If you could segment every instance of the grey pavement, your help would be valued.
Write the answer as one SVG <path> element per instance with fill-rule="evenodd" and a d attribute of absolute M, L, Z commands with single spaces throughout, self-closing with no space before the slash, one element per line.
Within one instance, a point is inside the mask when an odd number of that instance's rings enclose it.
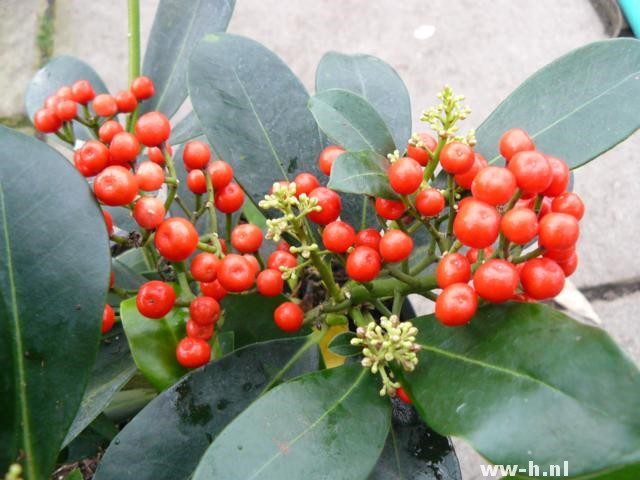
<path fill-rule="evenodd" d="M 378 56 L 396 68 L 411 93 L 415 130 L 422 128 L 417 121 L 422 110 L 434 102 L 436 93 L 446 82 L 465 95 L 474 112 L 466 124 L 476 126 L 516 87 L 534 71 L 568 51 L 589 42 L 606 38 L 605 29 L 588 0 L 460 0 L 456 1 L 382 0 L 237 0 L 236 10 L 228 31 L 256 39 L 281 56 L 312 92 L 315 68 L 324 52 L 332 50 L 348 53 L 366 53 Z M 582 233 L 579 249 L 581 264 L 573 279 L 578 287 L 592 293 L 601 284 L 631 281 L 632 287 L 621 293 L 615 290 L 606 298 L 594 297 L 593 306 L 603 321 L 603 325 L 636 362 L 640 363 L 640 328 L 635 313 L 640 304 L 640 257 L 636 251 L 640 234 L 639 184 L 640 172 L 640 136 L 636 136 L 575 173 L 575 189 L 585 200 L 587 212 L 581 224 Z M 90 2 L 78 0 L 55 0 L 55 53 L 77 55 L 92 64 L 114 91 L 126 86 L 126 2 Z M 36 10 L 43 7 L 39 0 L 0 0 L 0 59 L 3 66 L 0 75 L 0 117 L 12 115 L 21 108 L 21 91 L 8 91 L 7 85 L 23 86 L 37 61 L 32 39 L 36 28 Z M 461 446 L 459 453 L 465 480 L 481 478 L 478 466 L 481 459 L 468 448 Z M 148 34 L 158 0 L 141 0 L 142 38 Z"/>

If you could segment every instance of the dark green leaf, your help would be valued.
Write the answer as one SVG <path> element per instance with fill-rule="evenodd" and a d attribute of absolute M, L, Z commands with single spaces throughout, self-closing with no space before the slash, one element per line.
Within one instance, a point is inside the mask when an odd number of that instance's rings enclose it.
<path fill-rule="evenodd" d="M 368 100 L 386 122 L 393 135 L 396 145 L 401 146 L 405 145 L 411 136 L 411 128 L 412 122 L 410 97 L 404 82 L 392 67 L 377 57 L 362 54 L 348 55 L 335 52 L 328 52 L 322 57 L 316 72 L 316 92 L 334 88 L 339 88 L 353 92 Z"/>
<path fill-rule="evenodd" d="M 0 472 L 21 455 L 25 455 L 23 464 L 28 480 L 48 478 L 62 442 L 79 406 L 98 348 L 102 316 L 110 271 L 110 256 L 103 218 L 87 183 L 66 159 L 46 144 L 0 126 L 0 366 Z"/>
<path fill-rule="evenodd" d="M 219 333 L 216 337 L 217 341 L 218 342 L 214 341 L 212 345 L 212 358 L 219 358 L 222 356 L 232 352 L 235 348 L 235 340 L 234 342 L 235 335 L 233 331 L 227 331 Z"/>
<path fill-rule="evenodd" d="M 203 129 L 195 112 L 191 111 L 172 128 L 171 135 L 169 140 L 170 144 L 176 146 L 204 135 Z"/>
<path fill-rule="evenodd" d="M 143 111 L 159 110 L 170 117 L 177 111 L 187 97 L 187 68 L 190 55 L 204 34 L 226 30 L 235 5 L 235 0 L 195 0 L 187 2 L 179 0 L 161 0 L 156 13 L 144 59 L 143 72 L 153 80 L 156 90 L 155 96 L 141 104 Z"/>
<path fill-rule="evenodd" d="M 318 93 L 309 100 L 308 106 L 320 128 L 328 137 L 344 148 L 351 151 L 371 150 L 385 156 L 395 150 L 396 146 L 387 126 L 381 116 L 367 100 L 360 96 L 346 90 L 338 89 L 330 89 Z"/>
<path fill-rule="evenodd" d="M 303 349 L 311 346 L 304 337 L 255 344 L 236 351 L 225 357 L 189 374 L 154 400 L 125 427 L 108 449 L 94 479 L 176 480 L 189 479 L 200 458 L 216 435 L 264 391 L 280 375 L 289 378 L 315 369 L 319 363 L 317 348 Z"/>
<path fill-rule="evenodd" d="M 125 390 L 121 390 L 114 395 L 113 399 L 104 412 L 107 417 L 115 423 L 119 423 L 130 420 L 134 416 L 148 404 L 152 400 L 158 395 L 157 390 L 153 388 L 143 388 L 127 389 L 130 387 L 127 385 Z"/>
<path fill-rule="evenodd" d="M 194 109 L 209 141 L 219 156 L 232 164 L 236 177 L 254 201 L 258 202 L 277 180 L 290 179 L 302 170 L 317 173 L 316 159 L 322 147 L 317 126 L 306 107 L 309 97 L 300 81 L 277 56 L 258 43 L 235 34 L 207 35 L 196 48 L 191 58 L 189 69 L 189 90 Z"/>
<path fill-rule="evenodd" d="M 439 435 L 428 427 L 420 418 L 413 407 L 408 406 L 396 399 L 393 403 L 392 425 L 383 451 L 374 470 L 368 480 L 462 480 L 459 464 L 451 442 L 445 437 Z"/>
<path fill-rule="evenodd" d="M 111 214 L 114 226 L 118 228 L 127 232 L 130 232 L 138 229 L 139 227 L 133 218 L 130 210 L 126 208 L 118 207 L 103 206 L 102 208 L 107 211 Z M 125 233 L 120 235 L 126 235 Z"/>
<path fill-rule="evenodd" d="M 36 111 L 42 107 L 47 97 L 56 93 L 59 88 L 66 85 L 70 86 L 75 82 L 79 80 L 86 80 L 90 81 L 96 93 L 106 93 L 107 89 L 103 81 L 91 66 L 79 59 L 74 57 L 64 55 L 52 59 L 34 75 L 29 84 L 25 97 L 25 104 L 28 115 L 32 120 Z"/>
<path fill-rule="evenodd" d="M 477 149 L 491 162 L 499 159 L 498 143 L 502 133 L 511 128 L 523 128 L 531 135 L 538 149 L 565 160 L 570 168 L 576 168 L 597 157 L 625 139 L 640 127 L 640 117 L 637 113 L 637 106 L 640 100 L 640 41 L 626 38 L 595 42 L 572 51 L 543 68 L 530 77 L 505 100 L 498 107 L 482 124 L 477 131 L 478 144 Z"/>
<path fill-rule="evenodd" d="M 76 468 L 67 476 L 65 480 L 83 480 L 83 477 L 80 469 L 78 468 Z"/>
<path fill-rule="evenodd" d="M 423 419 L 442 435 L 455 435 L 463 438 L 493 463 L 527 465 L 530 460 L 539 465 L 561 464 L 568 460 L 571 475 L 612 479 L 638 477 L 640 473 L 640 418 L 636 412 L 640 395 L 640 373 L 603 330 L 581 324 L 544 305 L 512 303 L 480 309 L 469 326 L 455 328 L 443 327 L 431 315 L 413 320 L 420 331 L 418 340 L 423 346 L 418 367 L 414 373 L 404 375 L 403 381 Z M 627 476 L 616 475 L 615 470 L 624 468 Z"/>
<path fill-rule="evenodd" d="M 114 394 L 125 384 L 129 381 L 136 371 L 136 367 L 131 355 L 127 341 L 121 326 L 117 324 L 111 332 L 103 338 L 93 370 L 78 412 L 63 442 L 64 447 L 83 430 L 99 415 L 112 399 Z"/>
<path fill-rule="evenodd" d="M 276 387 L 250 406 L 222 431 L 202 458 L 194 474 L 194 480 L 217 478 L 250 480 L 255 479 L 326 479 L 329 471 L 334 480 L 351 480 L 366 477 L 373 468 L 382 449 L 389 429 L 390 419 L 390 406 L 388 400 L 379 396 L 377 378 L 357 364 L 353 364 L 308 374 Z"/>
<path fill-rule="evenodd" d="M 287 300 L 285 296 L 267 297 L 254 293 L 255 294 L 228 295 L 222 300 L 221 304 L 225 312 L 224 323 L 221 331 L 234 331 L 235 348 L 239 348 L 252 343 L 281 338 L 285 338 L 303 333 L 289 334 L 284 332 L 275 325 L 273 318 L 273 313 L 277 306 Z"/>
<path fill-rule="evenodd" d="M 342 192 L 360 194 L 397 200 L 399 198 L 390 186 L 387 173 L 389 162 L 385 157 L 372 151 L 363 151 L 359 152 L 347 152 L 340 155 L 335 161 L 331 170 L 331 177 L 327 187 Z"/>
<path fill-rule="evenodd" d="M 345 357 L 354 356 L 359 354 L 363 351 L 361 347 L 351 345 L 350 341 L 355 337 L 355 333 L 348 331 L 337 335 L 329 342 L 328 347 L 329 350 L 334 353 Z"/>
<path fill-rule="evenodd" d="M 186 336 L 185 329 L 188 313 L 187 309 L 175 308 L 165 317 L 155 320 L 142 316 L 137 309 L 135 296 L 122 302 L 120 308 L 120 314 L 133 357 L 138 368 L 152 384 L 159 390 L 163 390 L 174 383 L 188 371 L 178 363 L 175 355 L 176 347 L 180 340 Z"/>

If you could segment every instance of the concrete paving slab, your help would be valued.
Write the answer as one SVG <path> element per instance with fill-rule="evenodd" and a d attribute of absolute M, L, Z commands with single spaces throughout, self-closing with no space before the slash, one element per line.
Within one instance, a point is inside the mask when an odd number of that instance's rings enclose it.
<path fill-rule="evenodd" d="M 603 322 L 603 326 L 619 345 L 630 357 L 637 365 L 640 365 L 640 317 L 638 312 L 640 312 L 640 290 L 631 294 L 620 297 L 592 301 L 592 304 Z"/>
<path fill-rule="evenodd" d="M 38 18 L 44 3 L 40 0 L 22 0 L 20 1 L 0 1 L 0 62 L 2 66 L 0 78 L 0 117 L 14 117 L 24 113 L 24 96 L 28 81 L 36 70 L 39 59 L 39 54 L 36 44 L 36 36 L 38 28 Z"/>

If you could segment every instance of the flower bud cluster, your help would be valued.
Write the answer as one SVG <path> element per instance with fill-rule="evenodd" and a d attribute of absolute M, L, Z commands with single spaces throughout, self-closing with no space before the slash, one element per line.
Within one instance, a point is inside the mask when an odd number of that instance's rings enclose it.
<path fill-rule="evenodd" d="M 372 322 L 368 324 L 366 328 L 359 327 L 356 332 L 357 337 L 351 340 L 351 345 L 363 347 L 363 352 L 362 366 L 370 369 L 373 374 L 380 374 L 384 386 L 380 391 L 381 396 L 385 395 L 394 396 L 400 385 L 394 378 L 393 372 L 389 369 L 389 365 L 394 362 L 401 366 L 404 370 L 410 372 L 414 370 L 418 362 L 417 354 L 420 350 L 420 345 L 416 343 L 416 336 L 418 329 L 410 322 L 400 322 L 398 316 L 394 315 L 388 317 L 382 317 L 379 324 Z"/>
<path fill-rule="evenodd" d="M 281 239 L 284 233 L 295 233 L 295 228 L 293 223 L 313 211 L 320 211 L 321 207 L 317 203 L 317 199 L 309 197 L 303 193 L 296 197 L 296 184 L 292 182 L 287 184 L 283 183 L 274 183 L 271 194 L 265 195 L 264 199 L 259 202 L 259 206 L 264 209 L 275 209 L 282 212 L 283 216 L 272 219 L 267 219 L 267 231 L 266 238 L 277 242 Z"/>
<path fill-rule="evenodd" d="M 455 95 L 452 88 L 446 84 L 443 90 L 437 96 L 441 103 L 435 107 L 431 107 L 424 112 L 421 118 L 421 121 L 428 123 L 433 131 L 437 133 L 439 137 L 447 140 L 456 139 L 461 139 L 462 141 L 471 140 L 475 143 L 475 137 L 472 131 L 466 138 L 462 137 L 457 137 L 456 134 L 459 128 L 456 124 L 459 120 L 464 120 L 471 114 L 471 109 L 467 106 L 461 104 L 466 98 L 462 95 Z"/>

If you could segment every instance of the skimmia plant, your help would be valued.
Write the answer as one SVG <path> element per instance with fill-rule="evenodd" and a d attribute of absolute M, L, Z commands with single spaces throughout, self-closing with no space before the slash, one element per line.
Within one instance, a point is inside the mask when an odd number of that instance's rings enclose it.
<path fill-rule="evenodd" d="M 448 435 L 462 437 L 494 464 L 568 464 L 572 478 L 632 479 L 640 477 L 640 374 L 605 332 L 572 319 L 543 302 L 556 296 L 578 265 L 576 247 L 585 206 L 572 189 L 571 172 L 622 141 L 638 128 L 640 43 L 630 39 L 596 42 L 569 53 L 528 78 L 474 131 L 459 131 L 459 121 L 473 118 L 464 98 L 445 85 L 434 105 L 421 113 L 422 129 L 414 134 L 408 92 L 393 68 L 373 56 L 327 53 L 319 63 L 313 97 L 277 56 L 251 39 L 224 33 L 234 7 L 230 0 L 160 1 L 141 69 L 137 1 L 129 0 L 129 89 L 111 94 L 93 68 L 73 57 L 57 57 L 41 69 L 29 85 L 25 105 L 37 131 L 57 148 L 5 128 L 0 128 L 0 283 L 2 294 L 0 306 L 0 470 L 12 479 L 45 479 L 62 463 L 56 478 L 66 475 L 80 458 L 97 460 L 96 479 L 318 479 L 461 478 Z M 407 298 L 413 293 L 434 302 L 434 315 L 416 316 Z M 86 462 L 68 478 L 89 478 L 94 472 Z M 186 99 L 193 111 L 173 120 Z"/>

